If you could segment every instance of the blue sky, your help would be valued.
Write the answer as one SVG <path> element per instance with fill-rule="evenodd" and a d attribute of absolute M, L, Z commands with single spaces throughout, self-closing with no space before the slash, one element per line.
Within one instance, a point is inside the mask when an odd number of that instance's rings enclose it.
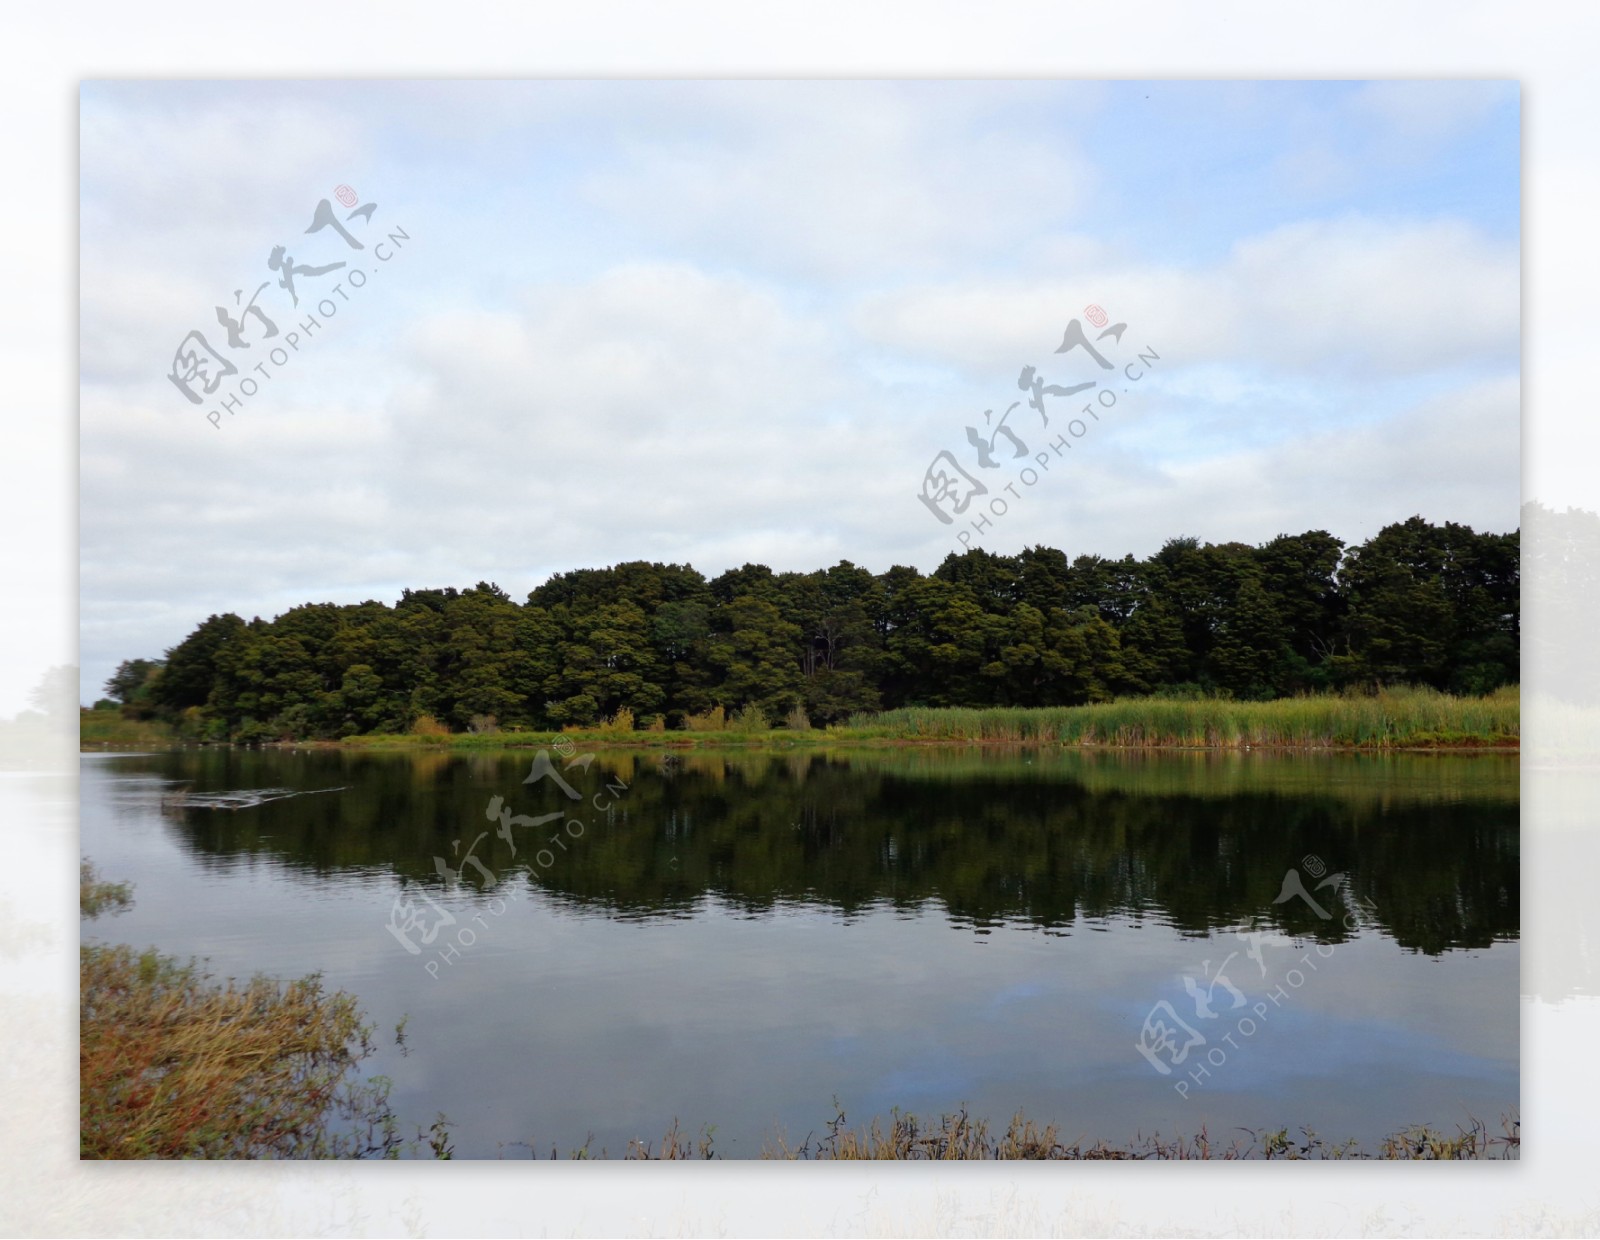
<path fill-rule="evenodd" d="M 916 497 L 934 455 L 947 449 L 997 496 L 1019 467 L 979 470 L 963 429 L 1016 399 L 1020 368 L 1082 382 L 1052 350 L 1090 304 L 1129 324 L 1116 361 L 1153 348 L 1162 361 L 971 543 L 1006 553 L 1040 541 L 1076 553 L 1148 554 L 1174 535 L 1252 541 L 1318 527 L 1354 542 L 1412 514 L 1505 530 L 1518 522 L 1520 104 L 1516 84 L 1495 82 L 578 82 L 86 83 L 81 98 L 81 656 L 87 700 L 121 658 L 159 654 L 211 612 L 270 615 L 303 601 L 393 599 L 403 587 L 496 581 L 519 597 L 553 571 L 641 558 L 692 563 L 710 576 L 751 559 L 789 570 L 837 563 L 938 565 L 976 509 L 946 527 Z M 197 328 L 221 349 L 214 308 L 272 278 L 265 257 L 281 243 L 303 264 L 355 258 L 329 232 L 304 236 L 314 205 L 344 183 L 375 204 L 370 241 L 399 226 L 410 238 L 370 278 L 293 359 L 215 428 L 167 379 L 178 341 Z M 285 291 L 261 293 L 282 331 L 294 330 Z"/>

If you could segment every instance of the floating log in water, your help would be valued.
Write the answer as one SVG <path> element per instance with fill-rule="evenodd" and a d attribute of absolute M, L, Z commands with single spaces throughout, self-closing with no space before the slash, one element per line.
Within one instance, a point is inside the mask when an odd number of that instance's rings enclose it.
<path fill-rule="evenodd" d="M 251 789 L 216 793 L 202 793 L 178 791 L 165 794 L 162 799 L 163 805 L 178 808 L 191 808 L 236 810 L 256 807 L 267 802 L 298 796 L 345 790 L 346 785 L 321 789 L 301 790 L 282 788 Z"/>

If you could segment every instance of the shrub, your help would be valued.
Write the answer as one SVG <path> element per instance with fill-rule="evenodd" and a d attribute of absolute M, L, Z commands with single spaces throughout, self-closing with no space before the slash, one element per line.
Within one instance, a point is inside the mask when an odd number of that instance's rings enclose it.
<path fill-rule="evenodd" d="M 804 708 L 797 703 L 790 710 L 785 718 L 784 725 L 788 730 L 809 730 L 811 726 L 810 718 Z"/>
<path fill-rule="evenodd" d="M 729 724 L 729 730 L 744 732 L 759 732 L 768 730 L 770 725 L 764 711 L 756 704 L 750 703 L 740 709 Z"/>
<path fill-rule="evenodd" d="M 278 730 L 268 724 L 248 717 L 242 720 L 234 739 L 240 744 L 257 744 L 278 739 Z"/>
<path fill-rule="evenodd" d="M 449 729 L 430 714 L 422 714 L 413 723 L 410 730 L 413 735 L 425 737 L 444 737 L 449 735 Z"/>
<path fill-rule="evenodd" d="M 703 713 L 685 713 L 683 727 L 687 731 L 712 731 L 719 732 L 726 729 L 727 723 L 724 709 L 720 704 Z"/>

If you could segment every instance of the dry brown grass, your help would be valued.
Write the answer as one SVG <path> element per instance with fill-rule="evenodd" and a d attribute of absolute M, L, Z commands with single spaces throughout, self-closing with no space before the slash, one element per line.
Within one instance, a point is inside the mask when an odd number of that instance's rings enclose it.
<path fill-rule="evenodd" d="M 1065 1161 L 1264 1160 L 1456 1160 L 1516 1159 L 1520 1152 L 1520 1122 L 1508 1115 L 1498 1136 L 1474 1118 L 1452 1136 L 1419 1125 L 1390 1136 L 1372 1151 L 1353 1141 L 1332 1144 L 1306 1128 L 1293 1138 L 1287 1130 L 1250 1132 L 1228 1141 L 1214 1141 L 1204 1127 L 1193 1137 L 1138 1136 L 1126 1146 L 1079 1138 L 1065 1141 L 1057 1125 L 1041 1125 L 1018 1112 L 1002 1134 L 962 1109 L 929 1126 L 913 1115 L 893 1112 L 887 1121 L 875 1117 L 867 1128 L 850 1128 L 840 1110 L 820 1138 L 809 1136 L 796 1147 L 780 1136 L 763 1148 L 760 1157 L 767 1160 L 920 1161 L 1061 1160 Z M 693 1139 L 674 1121 L 659 1144 L 631 1140 L 623 1157 L 632 1160 L 701 1160 L 718 1158 L 713 1141 L 714 1129 L 709 1126 Z M 609 1157 L 606 1151 L 594 1153 L 592 1138 L 566 1156 L 578 1160 Z M 560 1158 L 557 1148 L 551 1146 L 549 1158 Z"/>
<path fill-rule="evenodd" d="M 704 712 L 685 714 L 682 725 L 683 730 L 692 732 L 723 731 L 728 727 L 726 713 L 722 705 L 717 705 Z"/>
<path fill-rule="evenodd" d="M 447 1123 L 441 1115 L 429 1132 L 403 1142 L 388 1102 L 389 1082 L 381 1076 L 363 1080 L 358 1067 L 375 1049 L 352 995 L 325 991 L 316 974 L 286 984 L 260 976 L 244 984 L 216 982 L 197 965 L 122 946 L 85 944 L 80 955 L 80 1156 L 87 1159 L 397 1157 L 426 1143 L 434 1157 L 450 1157 Z M 127 905 L 128 887 L 100 882 L 86 860 L 80 871 L 81 906 L 87 917 Z"/>
<path fill-rule="evenodd" d="M 763 1151 L 764 1158 L 840 1160 L 1146 1160 L 1211 1160 L 1476 1159 L 1516 1157 L 1520 1143 L 1518 1122 L 1507 1116 L 1503 1136 L 1494 1136 L 1475 1118 L 1452 1137 L 1420 1126 L 1389 1137 L 1372 1153 L 1351 1140 L 1332 1144 L 1306 1128 L 1295 1138 L 1286 1131 L 1250 1132 L 1226 1142 L 1214 1141 L 1204 1127 L 1193 1137 L 1138 1136 L 1128 1145 L 1112 1145 L 1103 1140 L 1063 1139 L 1058 1125 L 1040 1125 L 1017 1112 L 1003 1133 L 994 1133 L 983 1119 L 973 1120 L 964 1109 L 941 1116 L 937 1125 L 924 1125 L 913 1115 L 893 1112 L 887 1124 L 875 1117 L 868 1129 L 848 1129 L 842 1110 L 829 1124 L 826 1137 L 791 1148 L 781 1140 Z"/>
<path fill-rule="evenodd" d="M 315 976 L 282 985 L 261 977 L 243 985 L 213 983 L 195 967 L 131 948 L 88 946 L 82 952 L 80 1034 L 81 1156 L 87 1158 L 225 1158 L 338 1156 L 360 1152 L 341 1144 L 328 1132 L 327 1115 L 338 1108 L 340 1085 L 372 1047 L 350 997 L 325 993 Z M 356 1101 L 347 1088 L 343 1101 Z"/>

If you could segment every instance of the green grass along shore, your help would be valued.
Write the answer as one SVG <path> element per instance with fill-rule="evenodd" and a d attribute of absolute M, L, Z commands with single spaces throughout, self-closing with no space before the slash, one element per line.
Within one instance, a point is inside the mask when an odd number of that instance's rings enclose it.
<path fill-rule="evenodd" d="M 1152 748 L 1434 749 L 1517 749 L 1520 744 L 1520 691 L 1513 685 L 1482 697 L 1455 696 L 1427 688 L 1394 688 L 1363 695 L 1316 695 L 1257 702 L 1216 699 L 1141 697 L 1083 706 L 1026 708 L 911 707 L 852 716 L 847 722 L 823 728 L 771 726 L 754 711 L 727 718 L 719 709 L 699 718 L 691 730 L 636 730 L 626 717 L 595 728 L 563 730 L 574 743 L 608 747 L 791 747 L 800 745 L 974 743 Z M 363 749 L 427 748 L 498 749 L 548 745 L 553 734 L 547 731 L 450 732 L 429 720 L 412 733 L 359 735 L 336 741 L 301 741 L 293 744 Z M 129 721 L 109 711 L 84 711 L 81 738 L 83 749 L 169 745 L 183 741 L 163 724 Z"/>

